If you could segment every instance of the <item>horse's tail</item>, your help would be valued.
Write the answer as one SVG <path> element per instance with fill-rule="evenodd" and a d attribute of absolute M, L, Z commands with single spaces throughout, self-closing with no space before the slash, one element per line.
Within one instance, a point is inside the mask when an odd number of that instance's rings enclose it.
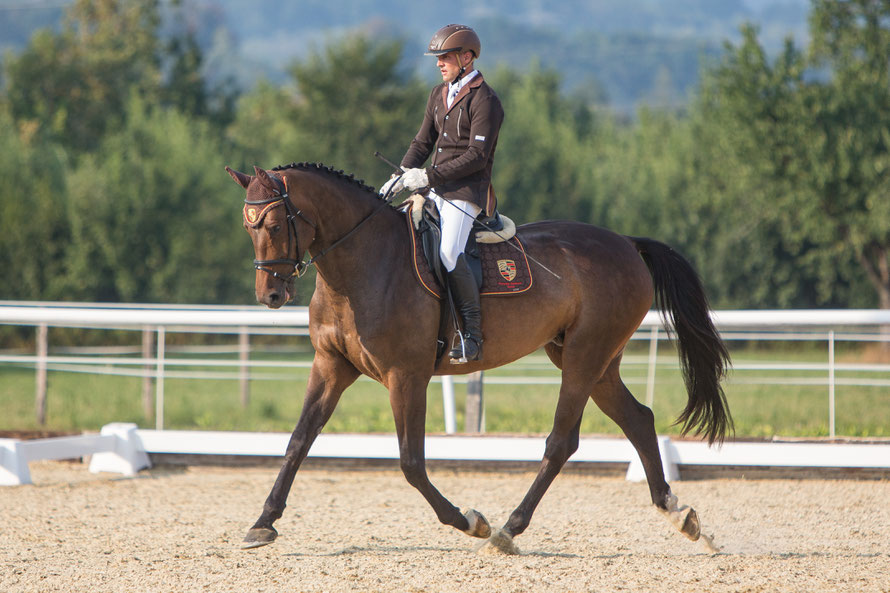
<path fill-rule="evenodd" d="M 733 422 L 721 383 L 731 362 L 727 349 L 709 316 L 709 306 L 700 278 L 687 260 L 669 246 L 651 239 L 630 237 L 652 274 L 655 290 L 655 305 L 676 334 L 682 371 L 688 394 L 688 402 L 675 424 L 683 424 L 683 435 L 692 430 L 697 434 L 704 433 L 710 444 L 723 441 L 727 431 L 733 432 Z"/>

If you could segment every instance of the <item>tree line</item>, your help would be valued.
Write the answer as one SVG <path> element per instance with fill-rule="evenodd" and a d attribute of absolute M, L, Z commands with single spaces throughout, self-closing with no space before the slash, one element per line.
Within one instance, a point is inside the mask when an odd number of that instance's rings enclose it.
<path fill-rule="evenodd" d="M 245 92 L 225 83 L 209 86 L 201 50 L 191 32 L 162 21 L 159 1 L 77 0 L 68 8 L 62 29 L 36 32 L 25 49 L 4 58 L 0 116 L 0 299 L 199 303 L 248 303 L 253 295 L 252 245 L 241 227 L 241 194 L 222 169 L 225 164 L 243 170 L 298 161 L 322 161 L 379 186 L 390 174 L 387 166 L 373 157 L 376 149 L 398 161 L 419 126 L 428 86 L 402 65 L 404 42 L 354 36 L 337 41 L 290 67 L 288 84 L 262 83 Z M 504 103 L 506 115 L 497 150 L 494 183 L 502 210 L 518 222 L 565 217 L 667 242 L 690 258 L 700 273 L 716 308 L 890 307 L 890 75 L 890 0 L 815 0 L 811 12 L 809 46 L 802 48 L 789 41 L 777 56 L 767 56 L 754 26 L 745 27 L 740 44 L 727 44 L 719 60 L 704 67 L 698 89 L 681 110 L 647 108 L 628 120 L 574 94 L 562 93 L 558 72 L 538 66 L 520 71 L 480 61 L 479 66 Z M 312 287 L 305 279 L 300 287 L 304 303 Z"/>

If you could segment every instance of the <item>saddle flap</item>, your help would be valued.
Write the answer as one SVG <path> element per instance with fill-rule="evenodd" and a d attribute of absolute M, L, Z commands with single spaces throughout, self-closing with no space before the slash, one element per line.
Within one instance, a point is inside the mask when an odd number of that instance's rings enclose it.
<path fill-rule="evenodd" d="M 477 246 L 481 262 L 482 280 L 480 292 L 481 296 L 503 296 L 523 293 L 530 289 L 533 284 L 533 278 L 529 262 L 525 254 L 524 247 L 518 237 L 514 237 L 507 241 L 486 244 L 480 242 Z M 432 270 L 429 259 L 425 256 L 423 235 L 428 235 L 431 239 L 434 233 L 438 234 L 438 229 L 426 231 L 422 233 L 415 228 L 415 222 L 417 202 L 411 202 L 406 208 L 406 225 L 411 238 L 412 252 L 412 262 L 416 277 L 423 287 L 431 294 L 440 299 L 445 295 L 444 278 L 437 278 Z M 435 260 L 438 266 L 438 241 L 432 250 L 435 254 Z"/>

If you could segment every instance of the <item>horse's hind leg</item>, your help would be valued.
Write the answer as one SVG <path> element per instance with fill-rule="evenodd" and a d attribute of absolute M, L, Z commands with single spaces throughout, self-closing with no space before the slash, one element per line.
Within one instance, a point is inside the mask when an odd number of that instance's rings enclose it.
<path fill-rule="evenodd" d="M 684 535 L 694 540 L 698 539 L 700 532 L 700 524 L 694 510 L 688 507 L 677 508 L 677 498 L 671 492 L 665 478 L 654 425 L 654 415 L 650 409 L 636 400 L 621 380 L 618 371 L 621 356 L 612 362 L 601 380 L 595 385 L 591 397 L 603 412 L 616 422 L 637 451 L 645 471 L 652 500 L 656 507 L 666 515 Z"/>
<path fill-rule="evenodd" d="M 564 368 L 561 388 L 552 430 L 546 441 L 545 451 L 538 474 L 520 505 L 512 512 L 502 531 L 505 536 L 503 546 L 499 540 L 491 542 L 497 547 L 509 552 L 513 545 L 509 539 L 525 531 L 539 502 L 568 459 L 578 449 L 581 418 L 591 387 L 590 383 L 594 380 L 590 371 L 568 371 Z"/>
<path fill-rule="evenodd" d="M 480 512 L 471 509 L 463 513 L 443 496 L 433 485 L 429 479 L 425 464 L 425 442 L 426 390 L 430 377 L 394 376 L 388 382 L 391 402 L 399 446 L 401 468 L 407 481 L 421 493 L 433 509 L 441 523 L 452 526 L 474 537 L 487 538 L 491 532 L 489 523 Z"/>
<path fill-rule="evenodd" d="M 654 424 L 654 415 L 650 409 L 637 401 L 623 383 L 618 372 L 619 358 L 612 363 L 601 380 L 594 387 L 591 397 L 600 409 L 619 426 L 637 451 L 645 471 L 653 503 L 663 509 L 664 501 L 669 488 L 665 480 Z"/>
<path fill-rule="evenodd" d="M 316 356 L 311 370 L 301 415 L 288 443 L 282 468 L 265 503 L 260 517 L 248 532 L 244 540 L 243 548 L 252 548 L 272 543 L 278 535 L 272 524 L 282 515 L 288 495 L 298 468 L 307 455 L 312 444 L 332 414 L 343 391 L 360 375 L 351 364 L 338 356 L 326 356 L 319 352 Z"/>

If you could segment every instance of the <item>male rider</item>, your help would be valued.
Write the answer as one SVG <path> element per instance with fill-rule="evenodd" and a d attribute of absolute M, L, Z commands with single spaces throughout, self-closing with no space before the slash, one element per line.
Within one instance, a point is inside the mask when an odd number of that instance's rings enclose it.
<path fill-rule="evenodd" d="M 402 176 L 391 179 L 380 191 L 385 194 L 390 188 L 395 193 L 404 189 L 413 191 L 427 187 L 431 188 L 429 195 L 438 208 L 442 233 L 440 255 L 447 274 L 447 280 L 457 308 L 463 321 L 463 352 L 460 345 L 450 351 L 451 363 L 481 359 L 482 334 L 479 288 L 463 253 L 475 218 L 483 211 L 489 216 L 493 215 L 496 205 L 491 183 L 493 161 L 499 131 L 504 115 L 500 100 L 473 65 L 481 51 L 481 42 L 473 29 L 464 25 L 452 24 L 441 28 L 431 39 L 426 55 L 435 56 L 443 82 L 432 89 L 421 126 L 400 164 L 403 170 Z M 420 168 L 431 156 L 430 165 Z"/>

